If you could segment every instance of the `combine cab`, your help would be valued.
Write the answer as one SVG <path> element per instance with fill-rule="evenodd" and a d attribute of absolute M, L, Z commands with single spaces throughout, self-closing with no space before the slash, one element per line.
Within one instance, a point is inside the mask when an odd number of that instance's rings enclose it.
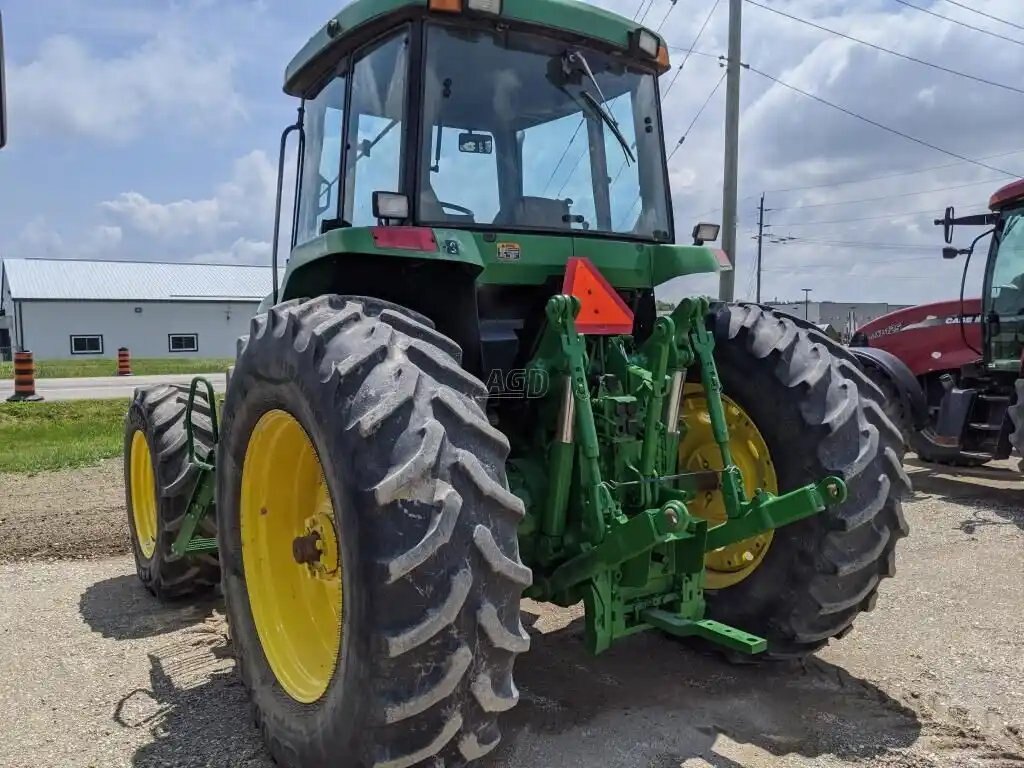
<path fill-rule="evenodd" d="M 188 391 L 166 387 L 138 390 L 126 421 L 126 490 L 139 579 L 158 597 L 174 598 L 221 583 L 238 667 L 271 753 L 282 766 L 460 767 L 487 754 L 499 743 L 498 717 L 518 702 L 512 666 L 532 641 L 520 621 L 520 597 L 586 608 L 585 643 L 596 654 L 635 633 L 653 630 L 718 646 L 730 655 L 801 658 L 848 632 L 857 614 L 874 606 L 879 581 L 893 573 L 895 542 L 905 534 L 900 434 L 877 404 L 877 391 L 845 351 L 802 324 L 763 307 L 688 297 L 667 317 L 656 316 L 654 288 L 675 277 L 717 271 L 729 261 L 708 246 L 718 227 L 698 225 L 695 245 L 675 244 L 658 84 L 670 61 L 659 35 L 592 5 L 559 0 L 355 0 L 313 37 L 287 69 L 285 91 L 303 101 L 299 120 L 281 139 L 297 134 L 300 160 L 288 270 L 242 338 L 222 409 L 199 381 Z"/>
<path fill-rule="evenodd" d="M 967 249 L 943 248 L 943 258 L 966 256 L 964 278 L 977 243 L 992 235 L 986 266 L 982 299 L 964 299 L 914 307 L 879 318 L 860 329 L 854 338 L 855 352 L 878 385 L 887 392 L 889 413 L 903 428 L 907 443 L 926 461 L 969 466 L 1009 457 L 1013 448 L 1024 448 L 1024 435 L 1016 426 L 1022 423 L 1017 389 L 1020 385 L 1024 322 L 1024 181 L 1012 183 L 995 193 L 990 200 L 991 213 L 958 218 L 951 207 L 936 224 L 944 226 L 945 241 L 951 243 L 955 226 L 985 227 Z"/>

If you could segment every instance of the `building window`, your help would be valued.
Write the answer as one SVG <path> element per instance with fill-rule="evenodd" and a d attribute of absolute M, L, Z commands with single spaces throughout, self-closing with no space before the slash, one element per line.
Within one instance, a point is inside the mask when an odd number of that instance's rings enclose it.
<path fill-rule="evenodd" d="M 74 335 L 70 337 L 71 351 L 71 355 L 103 354 L 103 339 L 102 335 Z"/>
<path fill-rule="evenodd" d="M 198 334 L 169 334 L 169 352 L 175 353 L 180 352 L 198 352 Z"/>

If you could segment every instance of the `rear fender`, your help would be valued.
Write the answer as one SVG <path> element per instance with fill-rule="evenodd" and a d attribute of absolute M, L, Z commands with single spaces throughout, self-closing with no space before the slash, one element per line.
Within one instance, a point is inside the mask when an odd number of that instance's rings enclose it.
<path fill-rule="evenodd" d="M 926 397 L 919 383 L 909 367 L 894 355 L 884 350 L 871 347 L 850 347 L 849 351 L 863 367 L 872 367 L 886 375 L 900 394 L 907 412 L 911 415 L 914 428 L 920 430 L 928 426 L 929 414 Z"/>

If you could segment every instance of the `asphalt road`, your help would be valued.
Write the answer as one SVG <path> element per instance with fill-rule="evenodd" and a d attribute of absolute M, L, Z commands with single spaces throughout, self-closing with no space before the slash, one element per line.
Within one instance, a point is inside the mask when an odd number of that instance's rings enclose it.
<path fill-rule="evenodd" d="M 1006 462 L 991 468 L 963 471 L 911 463 L 910 471 L 918 494 L 905 508 L 913 532 L 897 548 L 898 573 L 883 585 L 876 610 L 858 618 L 855 631 L 800 665 L 732 666 L 653 632 L 629 638 L 596 659 L 583 650 L 580 611 L 524 601 L 524 621 L 533 636 L 532 648 L 515 666 L 521 704 L 503 717 L 503 744 L 478 768 L 1020 768 L 1024 763 L 1024 637 L 1021 633 L 1021 596 L 1024 592 L 1024 488 L 1017 469 Z M 0 590 L 0 712 L 4 712 L 0 767 L 18 768 L 274 768 L 251 719 L 247 697 L 236 675 L 222 604 L 215 598 L 160 606 L 139 586 L 130 555 L 78 561 L 13 550 L 0 534 Z M 116 534 L 121 550 L 100 537 L 91 551 L 122 551 L 128 540 L 116 459 L 102 467 L 25 477 L 0 475 L 0 516 L 13 519 L 12 539 L 34 516 L 50 535 L 82 543 L 83 538 Z M 108 519 L 105 527 L 82 524 L 89 516 Z"/>
<path fill-rule="evenodd" d="M 196 374 L 169 374 L 145 376 L 36 379 L 36 392 L 46 400 L 53 401 L 87 399 L 110 399 L 131 397 L 136 387 L 158 384 L 188 384 Z M 216 392 L 225 391 L 225 376 L 222 372 L 211 374 L 201 374 L 212 382 Z M 0 380 L 0 400 L 6 400 L 14 391 L 13 380 Z"/>

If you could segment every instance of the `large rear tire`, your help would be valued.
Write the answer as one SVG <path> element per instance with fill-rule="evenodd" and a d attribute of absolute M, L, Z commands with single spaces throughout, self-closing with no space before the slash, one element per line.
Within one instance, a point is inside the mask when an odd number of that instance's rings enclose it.
<path fill-rule="evenodd" d="M 186 515 L 188 505 L 199 478 L 200 470 L 188 461 L 185 419 L 188 387 L 159 385 L 136 389 L 125 420 L 124 476 L 129 528 L 138 576 L 146 588 L 160 599 L 174 599 L 213 588 L 220 581 L 219 564 L 216 552 L 175 556 L 171 548 Z M 213 447 L 210 406 L 205 394 L 199 393 L 192 413 L 197 452 L 207 454 Z M 200 523 L 197 534 L 211 538 L 216 537 L 215 520 L 207 515 Z"/>
<path fill-rule="evenodd" d="M 767 443 L 781 493 L 834 474 L 845 480 L 849 496 L 842 505 L 775 531 L 758 567 L 736 584 L 706 593 L 709 617 L 763 636 L 768 640 L 767 659 L 802 658 L 849 631 L 856 615 L 874 607 L 880 580 L 895 573 L 895 543 L 909 532 L 900 505 L 911 489 L 902 465 L 903 441 L 899 431 L 879 406 L 876 389 L 849 354 L 784 315 L 756 305 L 716 305 L 710 324 L 716 340 L 715 357 L 725 393 L 745 411 Z"/>
<path fill-rule="evenodd" d="M 226 399 L 218 458 L 218 510 L 224 596 L 240 674 L 252 697 L 257 723 L 275 760 L 290 768 L 461 766 L 489 752 L 498 742 L 497 714 L 516 705 L 518 694 L 512 680 L 513 661 L 530 644 L 519 618 L 519 596 L 532 577 L 519 558 L 517 525 L 524 511 L 522 502 L 507 490 L 504 464 L 510 447 L 505 437 L 490 426 L 481 405 L 487 388 L 461 369 L 459 346 L 400 308 L 372 300 L 328 296 L 282 304 L 253 319 L 250 335 L 243 338 Z M 317 538 L 310 539 L 309 508 L 288 501 L 319 498 Z M 325 610 L 316 588 L 303 585 L 303 568 L 313 568 L 308 578 L 335 579 L 321 590 L 329 604 Z M 294 584 L 311 602 L 292 601 L 273 584 Z M 325 640 L 308 651 L 299 628 L 306 626 Z M 307 551 L 310 540 L 330 556 Z M 263 527 L 279 534 L 261 539 Z M 267 441 L 267 430 L 281 429 Z"/>

